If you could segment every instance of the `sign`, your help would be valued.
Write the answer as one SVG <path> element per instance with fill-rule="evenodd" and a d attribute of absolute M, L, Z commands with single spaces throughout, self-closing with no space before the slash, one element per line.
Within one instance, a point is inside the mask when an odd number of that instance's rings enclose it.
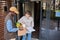
<path fill-rule="evenodd" d="M 60 17 L 60 10 L 56 10 L 56 14 L 55 15 L 56 17 Z"/>

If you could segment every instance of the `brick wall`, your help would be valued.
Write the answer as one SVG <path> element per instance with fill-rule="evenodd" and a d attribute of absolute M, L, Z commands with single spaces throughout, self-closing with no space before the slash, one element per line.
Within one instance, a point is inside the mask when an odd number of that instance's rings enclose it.
<path fill-rule="evenodd" d="M 5 14 L 1 11 L 3 10 L 0 6 L 0 40 L 4 40 L 4 26 Z"/>
<path fill-rule="evenodd" d="M 5 16 L 4 15 L 0 13 L 0 40 L 4 40 L 4 20 Z"/>
<path fill-rule="evenodd" d="M 0 40 L 4 40 L 4 23 L 5 17 L 4 6 L 6 4 L 0 1 Z"/>
<path fill-rule="evenodd" d="M 12 4 L 12 0 L 1 0 L 0 3 L 0 40 L 5 40 L 4 37 L 4 24 L 5 16 L 7 15 L 5 11 L 4 13 L 4 6 L 7 5 L 8 6 L 8 10 Z M 1 1 L 2 1 L 2 2 L 1 3 Z"/>

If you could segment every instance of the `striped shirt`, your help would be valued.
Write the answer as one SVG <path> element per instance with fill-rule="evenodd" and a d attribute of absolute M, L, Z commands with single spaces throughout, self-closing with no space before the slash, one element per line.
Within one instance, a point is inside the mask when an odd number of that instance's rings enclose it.
<path fill-rule="evenodd" d="M 34 22 L 32 17 L 29 17 L 29 19 L 25 16 L 22 17 L 22 18 L 17 21 L 20 23 L 26 24 L 24 25 L 27 27 L 34 27 Z"/>

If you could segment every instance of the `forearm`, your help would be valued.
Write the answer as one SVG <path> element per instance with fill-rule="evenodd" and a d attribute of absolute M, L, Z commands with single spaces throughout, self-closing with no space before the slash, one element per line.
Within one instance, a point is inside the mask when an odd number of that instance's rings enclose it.
<path fill-rule="evenodd" d="M 14 28 L 9 31 L 11 32 L 16 32 L 20 29 L 18 28 Z"/>

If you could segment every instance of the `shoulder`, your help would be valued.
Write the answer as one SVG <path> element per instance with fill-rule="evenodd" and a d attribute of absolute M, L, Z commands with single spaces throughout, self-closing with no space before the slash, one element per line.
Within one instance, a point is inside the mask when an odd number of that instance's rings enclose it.
<path fill-rule="evenodd" d="M 6 16 L 5 18 L 7 19 L 10 18 L 10 11 Z"/>
<path fill-rule="evenodd" d="M 10 18 L 8 14 L 5 18 L 5 22 L 6 21 L 10 20 Z"/>
<path fill-rule="evenodd" d="M 25 16 L 23 16 L 19 19 L 25 19 Z"/>
<path fill-rule="evenodd" d="M 30 17 L 30 19 L 33 19 L 33 17 Z"/>
<path fill-rule="evenodd" d="M 20 17 L 23 18 L 25 18 L 25 16 Z"/>
<path fill-rule="evenodd" d="M 33 20 L 33 17 L 30 17 L 31 20 Z"/>

